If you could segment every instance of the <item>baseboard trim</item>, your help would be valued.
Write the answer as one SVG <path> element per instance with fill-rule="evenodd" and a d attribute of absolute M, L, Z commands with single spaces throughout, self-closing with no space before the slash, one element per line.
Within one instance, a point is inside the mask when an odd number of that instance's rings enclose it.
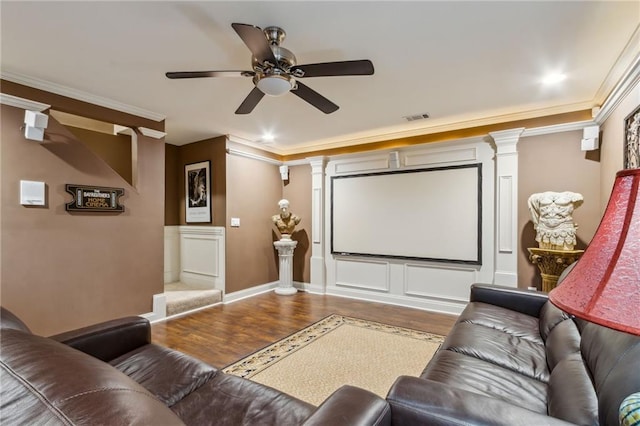
<path fill-rule="evenodd" d="M 232 303 L 236 301 L 248 298 L 260 294 L 265 293 L 274 289 L 278 286 L 278 281 L 272 282 L 256 286 L 223 295 L 223 303 L 225 304 Z"/>
<path fill-rule="evenodd" d="M 324 294 L 364 301 L 382 303 L 390 305 L 419 309 L 427 311 L 453 315 L 459 315 L 467 305 L 467 302 L 431 300 L 409 298 L 395 295 L 383 294 L 375 294 L 360 292 L 356 290 L 332 287 L 328 287 Z"/>
<path fill-rule="evenodd" d="M 150 320 L 151 324 L 156 323 L 163 322 L 169 320 L 178 318 L 195 313 L 202 310 L 217 306 L 218 305 L 222 304 L 222 302 L 218 302 L 216 303 L 196 308 L 169 316 L 165 316 L 164 318 L 160 318 L 155 320 Z"/>
<path fill-rule="evenodd" d="M 315 294 L 325 294 L 323 286 L 315 285 L 310 283 L 300 282 L 294 281 L 293 283 L 294 287 L 301 291 L 307 292 Z"/>

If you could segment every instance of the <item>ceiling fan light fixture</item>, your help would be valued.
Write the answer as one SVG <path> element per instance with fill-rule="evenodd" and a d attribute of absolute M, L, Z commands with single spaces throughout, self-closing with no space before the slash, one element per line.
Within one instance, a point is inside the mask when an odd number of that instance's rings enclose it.
<path fill-rule="evenodd" d="M 291 90 L 295 85 L 295 80 L 286 75 L 270 75 L 268 76 L 264 76 L 258 79 L 256 85 L 260 91 L 267 95 L 272 96 L 279 96 L 283 95 Z"/>

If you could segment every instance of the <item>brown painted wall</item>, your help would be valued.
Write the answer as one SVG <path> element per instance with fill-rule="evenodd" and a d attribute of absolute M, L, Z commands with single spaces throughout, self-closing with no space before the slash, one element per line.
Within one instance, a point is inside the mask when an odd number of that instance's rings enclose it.
<path fill-rule="evenodd" d="M 291 210 L 302 219 L 296 230 L 291 238 L 299 242 L 294 252 L 293 271 L 293 280 L 299 282 L 310 283 L 311 234 L 312 206 L 311 187 L 312 183 L 311 168 L 308 164 L 299 166 L 289 167 L 289 180 L 284 184 L 283 193 L 283 198 L 288 199 L 290 203 Z"/>
<path fill-rule="evenodd" d="M 126 315 L 138 314 L 152 311 L 152 295 L 163 291 L 164 142 L 139 136 L 139 175 L 138 188 L 133 188 L 63 126 L 50 117 L 44 144 L 26 140 L 20 132 L 24 110 L 2 105 L 1 155 L 2 304 L 24 319 L 35 333 L 47 335 Z M 123 214 L 95 213 L 66 213 L 64 204 L 72 199 L 63 187 L 68 183 L 120 187 L 126 189 L 122 201 L 126 210 Z M 25 207 L 18 204 L 20 179 L 46 182 L 48 202 L 45 208 Z M 110 117 L 100 117 L 106 121 L 117 122 Z"/>
<path fill-rule="evenodd" d="M 278 166 L 261 161 L 233 155 L 227 155 L 227 222 L 233 217 L 240 218 L 241 226 L 233 229 L 227 223 L 226 244 L 226 293 L 231 293 L 278 280 L 278 258 L 272 243 L 278 239 L 271 217 L 278 212 L 278 202 L 282 197 L 282 186 Z"/>
<path fill-rule="evenodd" d="M 187 225 L 185 218 L 185 185 L 184 166 L 188 164 L 211 160 L 211 169 L 212 189 L 211 193 L 212 207 L 212 223 L 195 223 L 190 225 L 207 226 L 225 226 L 226 220 L 226 181 L 227 177 L 225 155 L 226 157 L 226 137 L 223 136 L 215 138 L 201 141 L 185 145 L 178 147 L 178 169 L 177 173 L 178 183 L 178 193 L 179 225 Z"/>
<path fill-rule="evenodd" d="M 179 153 L 179 147 L 169 144 L 164 144 L 165 150 L 165 226 L 174 226 L 180 224 L 180 218 L 179 209 L 180 205 L 179 200 L 180 195 L 184 192 L 179 185 L 180 178 Z"/>
<path fill-rule="evenodd" d="M 132 182 L 132 162 L 131 137 L 127 135 L 112 135 L 75 127 L 66 126 L 69 131 L 71 131 L 74 136 L 80 140 L 107 163 L 110 167 L 126 180 L 130 185 Z"/>
<path fill-rule="evenodd" d="M 520 244 L 518 258 L 518 284 L 522 289 L 532 285 L 541 288 L 541 278 L 536 266 L 529 261 L 527 247 L 538 247 L 527 203 L 529 196 L 534 193 L 549 191 L 561 192 L 566 191 L 581 193 L 586 201 L 573 213 L 574 220 L 578 225 L 578 242 L 577 249 L 584 249 L 591 240 L 600 221 L 600 165 L 597 151 L 589 152 L 581 152 L 580 145 L 582 130 L 555 134 L 521 138 L 518 144 L 519 159 L 518 218 L 518 235 Z"/>

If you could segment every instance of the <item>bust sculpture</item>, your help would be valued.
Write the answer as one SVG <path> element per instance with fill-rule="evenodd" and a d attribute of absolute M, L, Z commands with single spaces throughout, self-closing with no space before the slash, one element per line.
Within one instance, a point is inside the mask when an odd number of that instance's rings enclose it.
<path fill-rule="evenodd" d="M 583 197 L 580 193 L 567 192 L 546 192 L 533 194 L 529 197 L 528 204 L 536 232 L 535 240 L 538 242 L 541 249 L 564 250 L 573 250 L 577 242 L 576 237 L 577 225 L 573 221 L 572 215 L 574 210 L 583 204 Z"/>
<path fill-rule="evenodd" d="M 294 232 L 296 225 L 300 223 L 301 218 L 294 214 L 288 209 L 290 205 L 288 200 L 283 199 L 278 202 L 280 213 L 276 215 L 272 216 L 272 220 L 278 229 L 281 235 L 281 240 L 290 240 L 290 235 Z"/>

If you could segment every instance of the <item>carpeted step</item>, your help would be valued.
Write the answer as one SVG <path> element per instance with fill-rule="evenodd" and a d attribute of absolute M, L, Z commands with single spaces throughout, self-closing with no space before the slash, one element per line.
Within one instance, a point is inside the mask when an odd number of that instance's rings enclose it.
<path fill-rule="evenodd" d="M 221 290 L 187 285 L 182 283 L 172 283 L 165 285 L 166 307 L 166 315 L 169 316 L 214 304 L 221 302 L 222 298 L 222 294 Z"/>

